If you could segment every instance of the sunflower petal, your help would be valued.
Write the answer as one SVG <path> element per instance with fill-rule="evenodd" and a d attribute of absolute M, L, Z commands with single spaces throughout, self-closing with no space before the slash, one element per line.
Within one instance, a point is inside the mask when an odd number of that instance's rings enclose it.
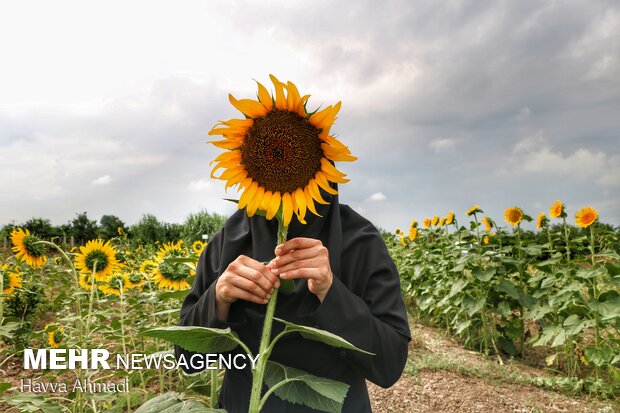
<path fill-rule="evenodd" d="M 257 191 L 253 198 L 253 200 L 249 202 L 247 209 L 247 212 L 248 216 L 252 217 L 256 212 L 261 202 L 264 195 L 264 188 L 263 186 L 259 186 Z"/>
<path fill-rule="evenodd" d="M 242 113 L 252 119 L 260 117 L 266 114 L 267 110 L 261 102 L 249 99 L 244 99 L 238 100 L 233 97 L 232 94 L 229 94 L 229 99 L 232 105 L 236 108 Z"/>
<path fill-rule="evenodd" d="M 264 105 L 267 110 L 271 110 L 273 106 L 273 99 L 266 88 L 260 82 L 256 81 L 256 82 L 258 86 L 258 97 L 260 102 Z"/>
<path fill-rule="evenodd" d="M 282 205 L 283 209 L 284 227 L 288 227 L 292 218 L 293 212 L 293 202 L 291 197 L 291 193 L 285 192 L 282 196 Z"/>
<path fill-rule="evenodd" d="M 266 190 L 262 198 L 258 208 L 261 210 L 266 212 L 268 208 L 270 200 L 271 200 L 272 192 L 271 190 Z"/>
<path fill-rule="evenodd" d="M 321 166 L 322 166 L 321 170 L 325 172 L 327 174 L 332 176 L 343 177 L 347 175 L 343 173 L 335 168 L 335 166 L 325 158 L 321 158 Z"/>
<path fill-rule="evenodd" d="M 254 181 L 253 181 L 249 188 L 243 192 L 239 200 L 238 207 L 240 209 L 244 208 L 248 203 L 252 201 L 256 192 L 258 188 L 258 182 Z"/>
<path fill-rule="evenodd" d="M 315 179 L 318 185 L 327 192 L 333 195 L 337 195 L 337 191 L 330 186 L 325 174 L 320 171 L 315 174 Z"/>
<path fill-rule="evenodd" d="M 304 189 L 304 195 L 306 199 L 306 203 L 309 210 L 315 215 L 320 216 L 316 210 L 313 198 L 310 192 L 309 186 L 307 185 Z"/>
<path fill-rule="evenodd" d="M 281 199 L 280 192 L 274 192 L 271 197 L 267 211 L 266 215 L 266 219 L 271 220 L 275 215 L 279 209 L 281 201 Z"/>
<path fill-rule="evenodd" d="M 296 86 L 292 82 L 288 81 L 287 86 L 288 93 L 287 94 L 287 106 L 289 111 L 293 112 L 297 112 L 300 101 L 300 95 L 298 90 Z"/>
<path fill-rule="evenodd" d="M 286 97 L 285 99 L 283 88 L 284 84 L 277 79 L 274 75 L 270 74 L 270 78 L 273 83 L 275 88 L 276 96 L 275 102 L 276 104 L 276 108 L 281 110 L 286 109 Z"/>
<path fill-rule="evenodd" d="M 323 204 L 328 204 L 328 202 L 324 200 L 321 194 L 320 195 L 320 190 L 315 179 L 314 178 L 310 180 L 308 185 L 309 191 L 312 196 L 318 203 Z"/>
<path fill-rule="evenodd" d="M 297 188 L 293 193 L 293 198 L 297 207 L 297 211 L 296 212 L 299 220 L 302 224 L 306 224 L 305 220 L 306 210 L 306 199 L 303 191 L 301 188 Z"/>

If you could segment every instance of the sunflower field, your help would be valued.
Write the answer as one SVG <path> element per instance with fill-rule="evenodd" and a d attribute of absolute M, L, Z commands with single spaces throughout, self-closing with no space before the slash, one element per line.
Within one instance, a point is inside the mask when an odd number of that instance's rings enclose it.
<path fill-rule="evenodd" d="M 440 327 L 458 338 L 467 346 L 494 357 L 502 364 L 510 357 L 538 358 L 543 366 L 565 374 L 562 380 L 540 380 L 543 386 L 615 396 L 620 392 L 620 233 L 617 229 L 598 223 L 598 214 L 593 207 L 583 207 L 575 215 L 575 226 L 569 225 L 564 203 L 557 201 L 550 206 L 549 216 L 541 212 L 536 219 L 536 232 L 524 231 L 520 224 L 534 220 L 517 207 L 506 208 L 503 219 L 508 227 L 489 217 L 477 204 L 465 213 L 465 224 L 459 224 L 453 210 L 443 217 L 435 216 L 424 219 L 420 226 L 415 219 L 411 222 L 408 234 L 399 229 L 384 238 L 399 269 L 403 294 L 416 318 Z"/>
<path fill-rule="evenodd" d="M 384 233 L 385 241 L 399 269 L 403 295 L 415 319 L 443 328 L 469 347 L 496 359 L 501 366 L 512 358 L 535 358 L 546 368 L 561 373 L 561 379 L 541 379 L 539 386 L 616 398 L 620 387 L 620 234 L 618 229 L 599 223 L 596 209 L 586 206 L 576 214 L 574 226 L 570 224 L 563 204 L 559 200 L 550 207 L 549 214 L 540 213 L 534 220 L 516 206 L 506 209 L 502 223 L 486 215 L 478 205 L 463 213 L 461 223 L 454 212 L 410 223 L 408 234 L 398 228 L 394 234 Z M 201 235 L 205 230 L 197 216 L 190 216 L 184 227 L 174 233 L 185 240 L 154 240 L 167 232 L 152 233 L 139 226 L 128 228 L 120 224 L 115 231 L 89 239 L 73 247 L 60 236 L 45 237 L 25 227 L 10 227 L 6 246 L 0 254 L 0 411 L 85 412 L 161 411 L 164 406 L 177 406 L 172 411 L 210 411 L 211 401 L 216 398 L 224 371 L 208 370 L 191 376 L 162 366 L 157 368 L 100 370 L 74 369 L 23 371 L 24 348 L 72 349 L 105 348 L 112 354 L 172 354 L 171 343 L 142 334 L 151 328 L 177 325 L 179 308 L 192 283 L 198 258 L 206 244 Z M 75 390 L 69 392 L 19 391 L 22 379 L 44 382 L 108 382 L 127 383 L 128 392 L 112 393 Z M 524 231 L 521 224 L 535 220 L 537 231 Z"/>

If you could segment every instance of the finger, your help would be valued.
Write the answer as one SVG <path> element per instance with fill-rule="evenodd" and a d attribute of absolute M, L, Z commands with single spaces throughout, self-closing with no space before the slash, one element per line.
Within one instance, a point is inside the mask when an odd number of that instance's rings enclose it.
<path fill-rule="evenodd" d="M 262 299 L 267 299 L 271 296 L 271 291 L 266 292 L 257 284 L 252 281 L 242 277 L 235 277 L 231 279 L 232 285 L 239 288 L 244 290 Z"/>
<path fill-rule="evenodd" d="M 275 267 L 272 271 L 276 274 L 281 274 L 289 272 L 293 270 L 304 268 L 319 268 L 322 263 L 320 258 L 316 257 L 311 258 L 303 260 L 299 260 L 291 262 L 281 267 Z"/>
<path fill-rule="evenodd" d="M 267 269 L 271 273 L 270 278 L 266 277 L 263 273 L 252 268 L 241 265 L 235 271 L 236 274 L 254 283 L 265 291 L 265 293 L 270 293 L 275 286 L 275 282 L 271 278 L 276 275 L 272 273 Z"/>
<path fill-rule="evenodd" d="M 261 273 L 269 280 L 271 284 L 277 287 L 279 286 L 279 279 L 271 272 L 269 268 L 260 262 L 253 259 L 249 257 L 241 255 L 238 260 L 244 265 L 253 269 Z"/>
<path fill-rule="evenodd" d="M 318 245 L 309 248 L 299 249 L 294 250 L 287 253 L 283 255 L 277 257 L 271 262 L 273 263 L 272 268 L 279 268 L 292 262 L 300 260 L 309 259 L 315 257 L 319 254 L 319 250 Z"/>
<path fill-rule="evenodd" d="M 282 279 L 312 279 L 319 280 L 321 277 L 318 269 L 314 268 L 299 268 L 301 269 L 292 270 L 281 274 Z"/>
<path fill-rule="evenodd" d="M 280 245 L 275 248 L 275 254 L 279 256 L 287 253 L 292 250 L 302 249 L 309 248 L 318 244 L 322 245 L 321 241 L 316 239 L 310 238 L 297 237 L 287 241 Z"/>
<path fill-rule="evenodd" d="M 258 296 L 244 289 L 231 285 L 228 293 L 232 298 L 239 299 L 252 302 L 259 304 L 266 304 L 268 301 L 268 299 Z"/>

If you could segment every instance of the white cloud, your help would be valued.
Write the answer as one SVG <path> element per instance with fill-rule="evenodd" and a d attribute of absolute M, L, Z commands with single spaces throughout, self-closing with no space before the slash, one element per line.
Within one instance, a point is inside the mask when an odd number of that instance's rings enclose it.
<path fill-rule="evenodd" d="M 429 142 L 428 147 L 433 150 L 437 153 L 453 150 L 456 144 L 456 140 L 449 138 L 435 138 Z"/>
<path fill-rule="evenodd" d="M 192 192 L 206 192 L 211 190 L 214 189 L 213 182 L 212 184 L 211 180 L 204 178 L 203 178 L 196 180 L 192 180 L 188 185 L 188 189 Z"/>
<path fill-rule="evenodd" d="M 106 174 L 106 175 L 101 176 L 91 182 L 93 185 L 97 185 L 102 186 L 107 185 L 111 183 L 112 179 L 110 175 Z"/>
<path fill-rule="evenodd" d="M 385 201 L 386 197 L 382 192 L 378 192 L 374 193 L 366 199 L 366 201 L 375 202 Z"/>

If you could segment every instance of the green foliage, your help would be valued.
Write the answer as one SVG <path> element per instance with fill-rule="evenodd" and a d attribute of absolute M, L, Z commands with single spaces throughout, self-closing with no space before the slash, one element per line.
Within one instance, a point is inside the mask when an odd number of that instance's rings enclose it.
<path fill-rule="evenodd" d="M 22 228 L 28 229 L 31 233 L 37 235 L 39 238 L 49 240 L 60 235 L 58 228 L 54 227 L 49 219 L 39 218 L 31 218 L 22 225 Z"/>
<path fill-rule="evenodd" d="M 203 235 L 206 235 L 209 239 L 221 228 L 222 228 L 226 220 L 226 217 L 214 213 L 212 214 L 204 210 L 197 213 L 188 215 L 183 224 L 181 232 L 181 238 L 189 245 L 198 240 L 203 240 Z"/>
<path fill-rule="evenodd" d="M 103 215 L 100 220 L 100 225 L 98 231 L 98 236 L 103 239 L 107 240 L 111 239 L 120 235 L 118 230 L 120 228 L 122 232 L 126 232 L 127 228 L 124 223 L 121 219 L 113 215 Z"/>
<path fill-rule="evenodd" d="M 172 392 L 167 392 L 149 400 L 137 409 L 134 413 L 157 413 L 161 412 L 172 413 L 183 413 L 188 412 L 203 413 L 225 413 L 225 410 L 217 409 L 210 409 L 204 404 L 196 400 L 186 399 L 182 393 Z"/>
<path fill-rule="evenodd" d="M 97 222 L 89 219 L 86 212 L 80 213 L 75 215 L 77 216 L 71 221 L 71 234 L 74 238 L 74 242 L 78 245 L 82 245 L 91 240 L 97 238 L 97 233 L 98 229 Z"/>

